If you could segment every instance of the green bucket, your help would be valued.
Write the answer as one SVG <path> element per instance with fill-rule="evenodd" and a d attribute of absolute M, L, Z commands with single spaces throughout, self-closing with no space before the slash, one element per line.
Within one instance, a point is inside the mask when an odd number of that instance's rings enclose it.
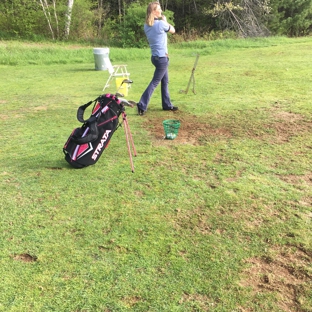
<path fill-rule="evenodd" d="M 168 139 L 172 140 L 176 138 L 178 134 L 178 131 L 180 127 L 180 121 L 178 120 L 164 120 L 163 123 L 165 134 L 165 138 Z"/>

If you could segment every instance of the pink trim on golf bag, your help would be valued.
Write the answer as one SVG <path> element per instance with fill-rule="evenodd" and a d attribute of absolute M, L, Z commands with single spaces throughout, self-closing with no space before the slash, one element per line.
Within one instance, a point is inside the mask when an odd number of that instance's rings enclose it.
<path fill-rule="evenodd" d="M 105 94 L 90 102 L 79 107 L 77 113 L 77 119 L 84 124 L 80 127 L 74 129 L 65 144 L 64 143 L 63 151 L 65 155 L 65 159 L 69 164 L 75 168 L 81 168 L 93 165 L 98 161 L 103 152 L 107 147 L 113 134 L 119 125 L 119 117 L 124 110 L 124 107 L 121 101 L 113 95 L 109 94 Z M 84 112 L 89 105 L 94 104 L 90 118 L 86 120 L 83 119 Z"/>

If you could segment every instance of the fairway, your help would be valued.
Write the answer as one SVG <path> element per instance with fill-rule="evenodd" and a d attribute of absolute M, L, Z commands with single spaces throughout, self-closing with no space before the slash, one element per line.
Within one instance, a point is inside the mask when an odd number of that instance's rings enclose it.
<path fill-rule="evenodd" d="M 77 108 L 101 95 L 109 72 L 94 70 L 92 47 L 14 42 L 0 41 L 0 118 L 1 122 L 0 223 L 2 236 L 0 248 L 0 311 L 33 312 L 45 311 L 71 312 L 160 311 L 277 312 L 312 311 L 312 173 L 312 87 L 312 38 L 291 39 L 273 38 L 189 42 L 170 44 L 169 89 L 173 104 L 180 109 L 176 112 L 162 111 L 160 100 L 160 86 L 155 90 L 146 115 L 138 117 L 136 108 L 126 108 L 127 117 L 137 152 L 134 162 L 135 172 L 131 171 L 124 129 L 118 129 L 96 165 L 77 170 L 70 167 L 64 159 L 63 146 L 73 129 L 81 125 L 76 118 Z M 126 99 L 137 102 L 150 80 L 153 72 L 148 49 L 111 49 L 110 57 L 113 64 L 126 63 L 133 82 Z M 163 122 L 166 118 L 179 120 L 181 125 L 175 140 L 165 140 Z M 200 57 L 194 74 L 195 83 L 186 94 L 179 92 L 186 89 L 197 53 Z M 106 92 L 115 93 L 114 81 Z"/>

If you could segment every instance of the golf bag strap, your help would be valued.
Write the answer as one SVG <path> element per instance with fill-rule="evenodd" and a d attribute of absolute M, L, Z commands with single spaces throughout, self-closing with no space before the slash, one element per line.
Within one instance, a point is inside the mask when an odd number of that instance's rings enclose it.
<path fill-rule="evenodd" d="M 91 116 L 88 120 L 84 120 L 83 116 L 86 109 L 88 107 L 94 102 L 96 102 L 96 99 L 95 101 L 91 101 L 79 107 L 77 111 L 77 119 L 82 123 L 86 124 L 89 128 L 88 134 L 83 137 L 77 137 L 73 136 L 73 141 L 78 144 L 83 144 L 94 141 L 98 138 L 99 133 L 97 125 L 97 121 L 99 116 Z"/>
<path fill-rule="evenodd" d="M 89 119 L 92 119 L 92 117 L 87 120 L 85 120 L 83 119 L 84 113 L 87 107 L 88 107 L 94 102 L 96 101 L 91 101 L 79 107 L 77 111 L 77 117 L 78 121 L 82 122 L 80 123 L 85 123 L 89 121 Z"/>
<path fill-rule="evenodd" d="M 74 135 L 72 137 L 73 142 L 74 142 L 79 145 L 95 141 L 98 137 L 99 135 L 98 126 L 97 128 L 97 123 L 96 121 L 92 123 L 88 123 L 89 129 L 88 134 L 83 137 L 78 137 Z"/>
<path fill-rule="evenodd" d="M 99 97 L 94 100 L 87 103 L 79 107 L 77 111 L 77 119 L 82 123 L 86 124 L 89 128 L 88 134 L 83 137 L 77 137 L 73 136 L 73 141 L 78 144 L 83 144 L 94 141 L 98 138 L 99 133 L 98 129 L 97 122 L 101 115 L 101 111 L 96 115 L 92 115 L 89 119 L 85 120 L 84 120 L 83 116 L 86 109 L 88 107 L 93 103 L 96 104 L 98 101 L 102 107 L 106 105 L 105 100 L 106 99 L 108 98 L 112 100 L 117 100 L 115 96 L 108 94 L 107 95 L 103 95 Z"/>

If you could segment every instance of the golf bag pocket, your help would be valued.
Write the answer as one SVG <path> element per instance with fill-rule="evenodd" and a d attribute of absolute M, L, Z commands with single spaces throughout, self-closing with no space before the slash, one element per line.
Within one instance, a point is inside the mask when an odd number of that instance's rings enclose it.
<path fill-rule="evenodd" d="M 65 155 L 65 159 L 69 164 L 75 168 L 81 168 L 93 165 L 98 161 L 103 152 L 107 147 L 111 138 L 119 124 L 119 117 L 124 108 L 121 102 L 115 96 L 108 94 L 101 96 L 95 100 L 79 107 L 77 113 L 77 120 L 83 123 L 83 125 L 73 130 L 65 144 L 64 143 L 63 151 Z M 87 107 L 92 104 L 94 102 L 92 113 L 89 119 L 85 120 L 82 118 Z"/>

